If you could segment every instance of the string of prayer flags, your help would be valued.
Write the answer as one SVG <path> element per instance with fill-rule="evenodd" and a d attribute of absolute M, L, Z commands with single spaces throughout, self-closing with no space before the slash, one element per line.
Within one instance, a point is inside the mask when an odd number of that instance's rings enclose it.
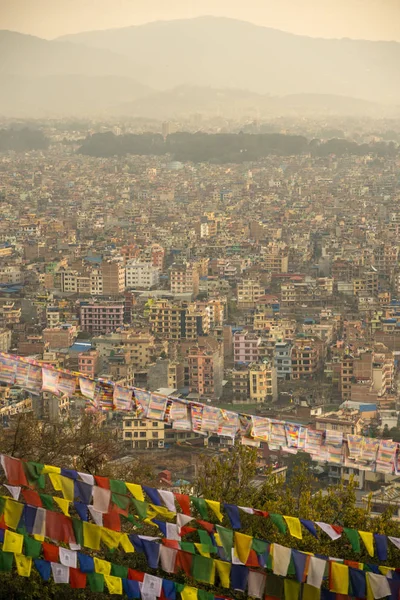
<path fill-rule="evenodd" d="M 400 462 L 399 444 L 390 440 L 379 440 L 351 434 L 344 436 L 341 432 L 329 430 L 323 431 L 316 431 L 298 424 L 223 410 L 219 408 L 183 399 L 172 398 L 137 388 L 125 387 L 110 381 L 89 378 L 82 374 L 55 368 L 50 365 L 44 365 L 33 359 L 0 352 L 0 380 L 9 385 L 17 385 L 37 395 L 41 390 L 68 397 L 78 395 L 86 400 L 86 409 L 90 411 L 131 411 L 138 418 L 162 421 L 172 424 L 175 429 L 192 430 L 200 435 L 215 434 L 233 439 L 238 437 L 242 444 L 258 447 L 262 441 L 268 443 L 270 448 L 295 453 L 299 450 L 308 452 L 314 460 L 325 460 L 333 464 L 348 465 L 383 473 L 396 473 L 400 471 Z"/>

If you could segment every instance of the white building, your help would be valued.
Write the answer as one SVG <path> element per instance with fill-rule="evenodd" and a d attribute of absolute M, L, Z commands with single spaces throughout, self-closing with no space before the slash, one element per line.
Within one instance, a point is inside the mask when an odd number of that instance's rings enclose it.
<path fill-rule="evenodd" d="M 125 270 L 126 284 L 126 288 L 137 289 L 145 289 L 149 290 L 153 287 L 158 286 L 160 272 L 159 268 L 152 265 L 151 263 L 139 262 L 135 260 L 131 260 L 127 262 Z"/>

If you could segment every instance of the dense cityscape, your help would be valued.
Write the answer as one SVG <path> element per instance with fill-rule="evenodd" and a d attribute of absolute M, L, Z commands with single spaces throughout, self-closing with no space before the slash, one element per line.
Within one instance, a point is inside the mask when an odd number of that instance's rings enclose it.
<path fill-rule="evenodd" d="M 1 0 L 0 23 L 0 600 L 98 600 L 112 596 L 141 600 L 400 600 L 400 37 L 400 7 L 368 0 L 361 7 L 359 1 L 256 0 L 240 3 L 145 3 L 140 0 L 56 0 Z"/>

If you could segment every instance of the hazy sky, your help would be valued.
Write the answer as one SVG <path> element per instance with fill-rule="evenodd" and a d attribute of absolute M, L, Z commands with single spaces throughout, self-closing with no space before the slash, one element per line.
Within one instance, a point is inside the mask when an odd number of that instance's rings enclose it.
<path fill-rule="evenodd" d="M 201 15 L 224 16 L 239 19 L 296 33 L 325 37 L 348 37 L 370 39 L 400 40 L 400 0 L 0 0 L 0 29 L 8 29 L 50 38 L 69 33 L 90 30 L 141 24 L 151 21 L 193 17 Z"/>

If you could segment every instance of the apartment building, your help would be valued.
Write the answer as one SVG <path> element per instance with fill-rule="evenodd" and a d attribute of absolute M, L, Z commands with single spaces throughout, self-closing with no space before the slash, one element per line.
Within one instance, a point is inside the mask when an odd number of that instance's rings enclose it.
<path fill-rule="evenodd" d="M 373 296 L 377 295 L 378 291 L 379 276 L 377 270 L 373 269 L 365 272 L 362 276 L 353 279 L 353 293 L 356 297 L 363 293 L 369 296 Z"/>
<path fill-rule="evenodd" d="M 222 347 L 214 351 L 201 346 L 194 346 L 190 349 L 187 360 L 189 375 L 189 388 L 191 393 L 196 393 L 201 397 L 207 397 L 213 399 L 219 399 L 222 394 L 224 364 Z"/>
<path fill-rule="evenodd" d="M 155 352 L 155 339 L 153 335 L 145 331 L 137 331 L 133 329 L 123 329 L 125 330 L 113 332 L 109 334 L 93 338 L 93 343 L 99 352 L 101 357 L 105 359 L 109 358 L 111 354 L 116 354 L 120 349 L 129 350 L 130 356 L 130 361 L 135 371 L 139 371 L 145 369 L 153 360 Z"/>
<path fill-rule="evenodd" d="M 274 364 L 277 373 L 277 377 L 280 379 L 290 380 L 292 377 L 292 347 L 293 345 L 291 341 L 279 341 L 275 343 L 274 358 Z"/>
<path fill-rule="evenodd" d="M 135 260 L 131 260 L 126 263 L 125 270 L 125 280 L 127 288 L 136 289 L 142 289 L 149 290 L 159 285 L 159 276 L 160 272 L 159 268 L 152 265 L 152 264 Z"/>
<path fill-rule="evenodd" d="M 123 326 L 124 320 L 124 302 L 105 302 L 82 302 L 79 307 L 80 317 L 80 325 L 82 330 L 94 334 L 109 333 Z"/>
<path fill-rule="evenodd" d="M 76 326 L 68 324 L 62 324 L 56 326 L 52 328 L 45 328 L 43 331 L 43 339 L 49 350 L 53 350 L 57 349 L 68 348 L 73 344 L 77 336 L 77 330 Z"/>
<path fill-rule="evenodd" d="M 177 295 L 184 294 L 190 294 L 195 298 L 199 292 L 199 271 L 197 263 L 185 263 L 183 264 L 174 264 L 170 269 L 170 288 L 172 293 Z"/>
<path fill-rule="evenodd" d="M 90 378 L 95 378 L 98 372 L 99 363 L 100 359 L 100 353 L 96 350 L 91 350 L 86 352 L 82 352 L 78 354 L 78 371 Z"/>
<path fill-rule="evenodd" d="M 0 352 L 9 352 L 10 348 L 11 348 L 11 339 L 12 333 L 10 329 L 0 329 Z"/>
<path fill-rule="evenodd" d="M 233 402 L 242 403 L 249 402 L 250 395 L 249 382 L 249 372 L 248 368 L 243 365 L 237 365 L 232 371 L 232 384 Z"/>
<path fill-rule="evenodd" d="M 166 300 L 158 300 L 149 307 L 149 321 L 151 328 L 155 335 L 172 340 L 178 340 L 185 337 L 185 317 L 186 309 L 181 306 L 173 304 Z"/>
<path fill-rule="evenodd" d="M 321 304 L 331 299 L 333 292 L 333 278 L 323 277 L 315 279 L 308 277 L 307 278 L 299 277 L 297 281 L 294 277 L 290 282 L 281 284 L 281 305 L 284 307 L 293 307 L 299 304 L 316 305 Z"/>
<path fill-rule="evenodd" d="M 275 368 L 272 364 L 266 363 L 252 363 L 249 367 L 249 382 L 250 402 L 255 403 L 261 403 L 269 401 L 275 402 L 278 398 L 277 377 L 277 373 Z"/>
<path fill-rule="evenodd" d="M 342 358 L 340 376 L 339 387 L 343 400 L 351 400 L 357 402 L 383 402 L 385 397 L 390 397 L 394 384 L 394 355 L 382 345 L 377 345 L 376 350 L 362 351 L 358 356 L 346 355 Z"/>
<path fill-rule="evenodd" d="M 322 365 L 322 353 L 324 345 L 321 341 L 318 342 L 314 339 L 305 339 L 302 338 L 294 340 L 293 344 L 291 357 L 292 369 L 292 374 L 291 378 L 294 380 L 304 378 L 309 378 L 316 375 L 319 371 Z"/>
<path fill-rule="evenodd" d="M 125 286 L 125 270 L 121 260 L 106 260 L 101 263 L 101 271 L 102 279 L 103 295 L 118 295 L 124 292 Z"/>
<path fill-rule="evenodd" d="M 255 334 L 247 331 L 239 331 L 234 334 L 233 337 L 234 363 L 247 363 L 258 362 L 260 355 L 261 338 Z"/>
<path fill-rule="evenodd" d="M 273 241 L 268 244 L 265 248 L 262 248 L 261 253 L 263 261 L 263 266 L 268 272 L 277 274 L 282 273 L 288 273 L 288 267 L 289 251 L 288 247 L 285 243 Z"/>
<path fill-rule="evenodd" d="M 165 427 L 163 422 L 157 421 L 144 420 L 134 419 L 130 417 L 124 417 L 122 423 L 122 435 L 124 441 L 130 443 L 133 449 L 151 449 L 164 448 L 165 438 Z"/>
<path fill-rule="evenodd" d="M 244 280 L 238 283 L 237 288 L 237 305 L 239 309 L 250 309 L 255 308 L 256 304 L 265 294 L 265 289 L 259 282 L 254 280 L 248 279 L 249 280 Z"/>

